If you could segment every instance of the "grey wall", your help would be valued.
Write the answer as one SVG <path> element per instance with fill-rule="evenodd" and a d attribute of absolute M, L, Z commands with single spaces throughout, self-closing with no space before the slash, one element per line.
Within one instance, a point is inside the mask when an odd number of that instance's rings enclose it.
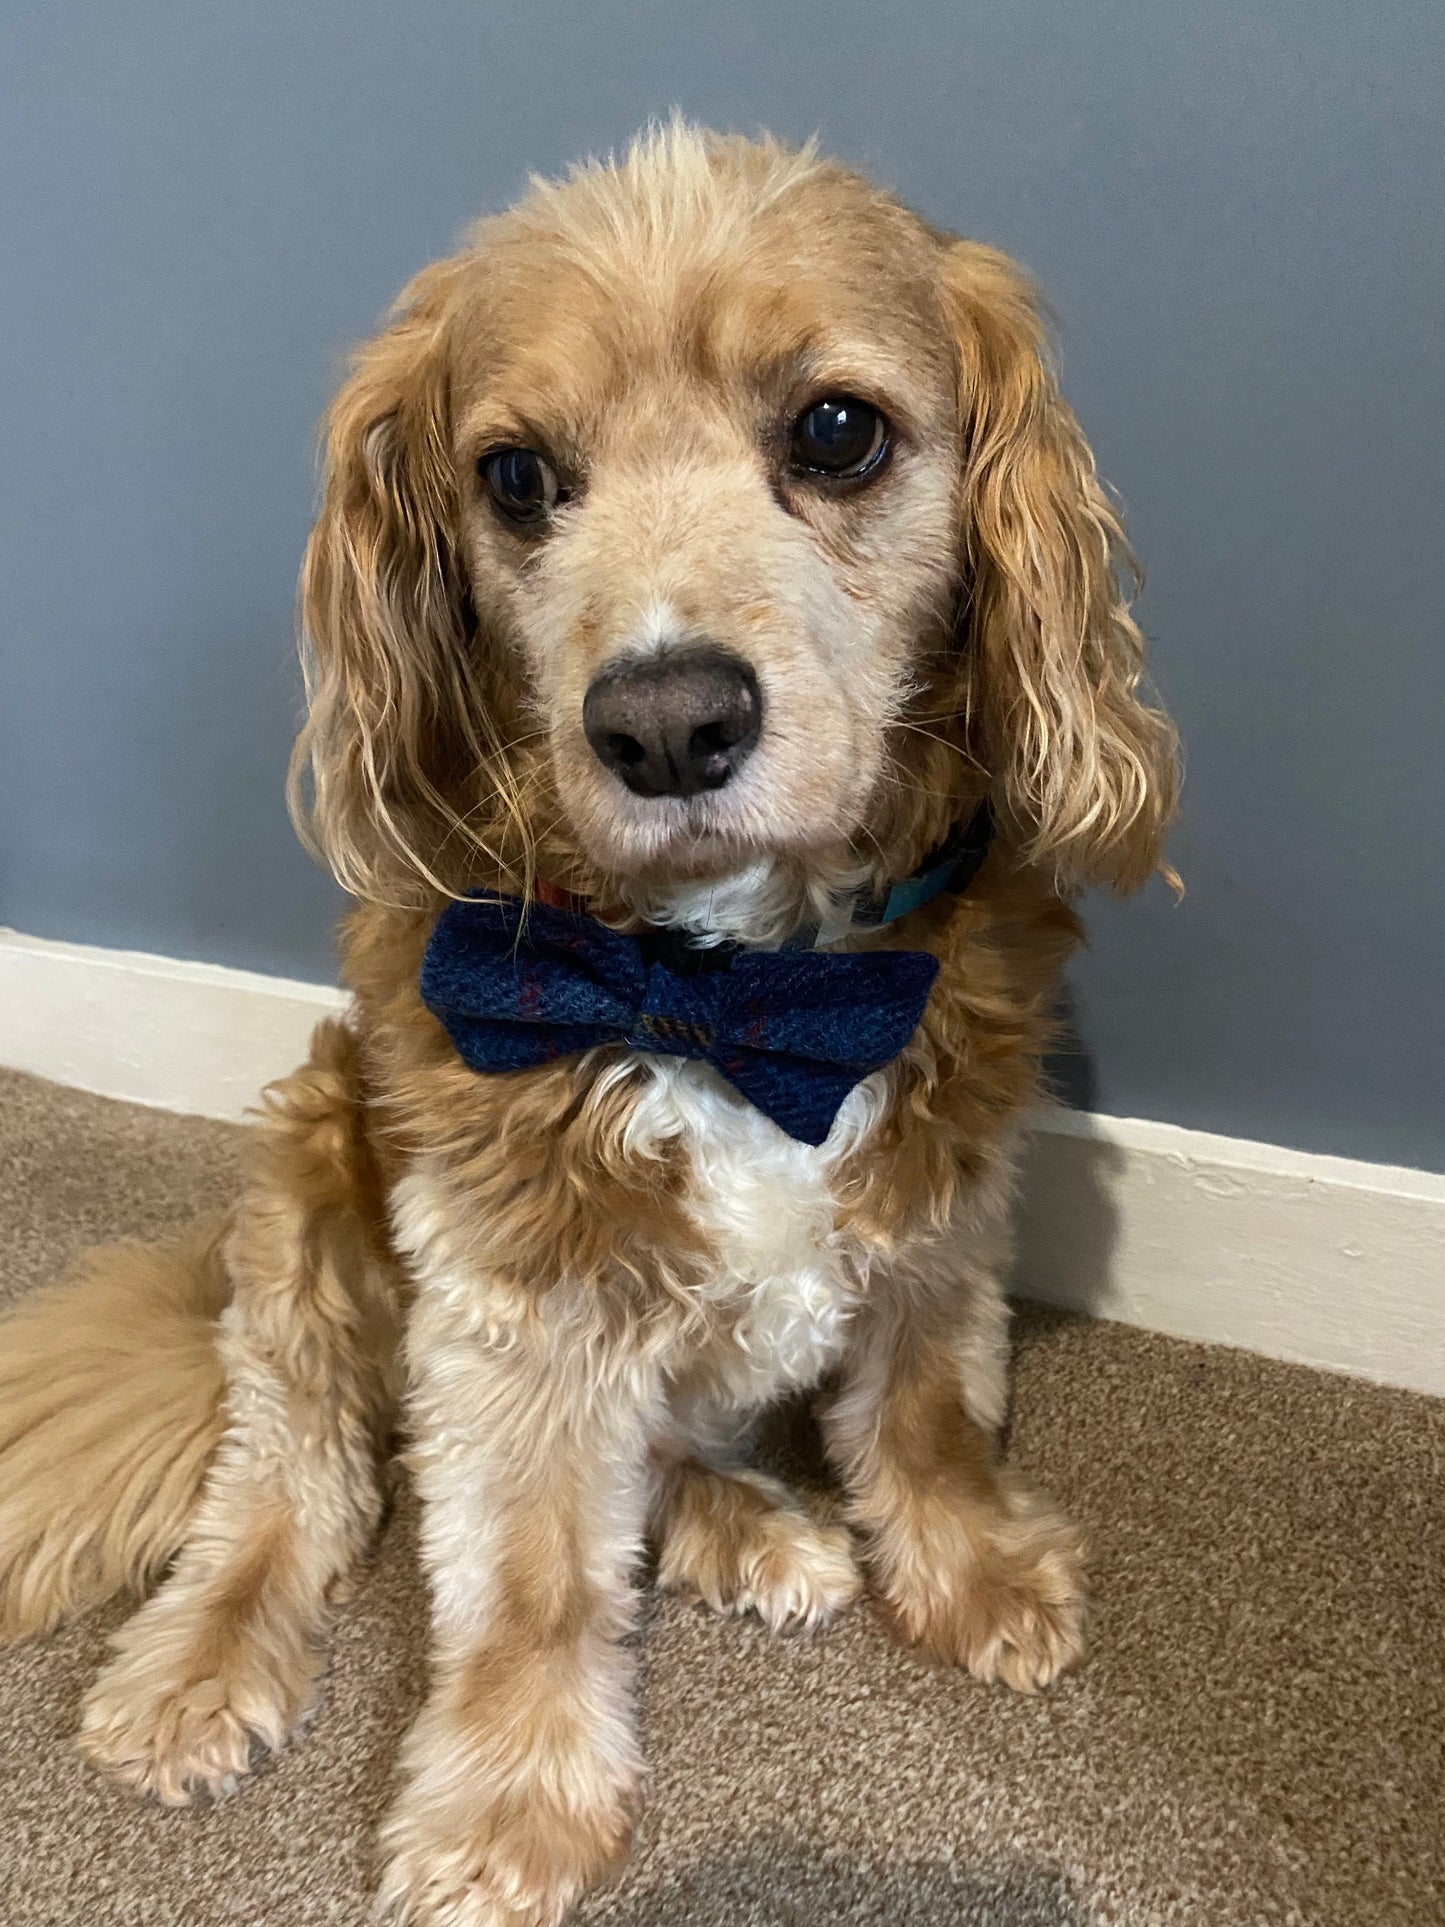
<path fill-rule="evenodd" d="M 1191 893 L 1177 910 L 1159 885 L 1132 905 L 1094 907 L 1095 949 L 1076 972 L 1081 1088 L 1098 1108 L 1372 1158 L 1445 1167 L 1445 700 L 1441 643 L 1445 390 L 1441 353 L 1444 12 L 1435 1 L 900 0 L 550 0 L 529 7 L 478 0 L 60 0 L 9 11 L 0 110 L 0 446 L 3 450 L 0 919 L 28 931 L 313 976 L 327 973 L 335 896 L 294 848 L 279 795 L 299 695 L 291 661 L 291 595 L 312 492 L 311 435 L 345 344 L 364 334 L 404 278 L 537 170 L 612 144 L 673 103 L 712 123 L 823 137 L 944 222 L 1004 245 L 1042 276 L 1062 316 L 1067 383 L 1151 568 L 1143 618 L 1191 752 L 1186 815 L 1174 848 Z"/>

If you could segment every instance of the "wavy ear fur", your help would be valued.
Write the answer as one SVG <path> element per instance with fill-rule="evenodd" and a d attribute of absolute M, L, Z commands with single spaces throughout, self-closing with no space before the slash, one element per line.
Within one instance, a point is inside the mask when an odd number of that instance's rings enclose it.
<path fill-rule="evenodd" d="M 1177 804 L 1177 737 L 1170 720 L 1140 696 L 1145 648 L 1120 581 L 1135 573 L 1119 520 L 1098 481 L 1091 452 L 1057 385 L 1033 291 L 1019 270 L 1003 256 L 978 244 L 957 241 L 948 247 L 943 271 L 960 351 L 965 440 L 963 490 L 964 566 L 970 590 L 968 702 L 1002 801 L 1022 830 L 1029 859 L 1052 864 L 1065 884 L 1105 883 L 1124 891 L 1138 886 L 1160 865 L 1163 838 Z"/>
<path fill-rule="evenodd" d="M 447 335 L 458 287 L 470 261 L 463 257 L 429 267 L 403 292 L 384 331 L 359 351 L 326 420 L 324 496 L 303 566 L 299 609 L 310 713 L 293 752 L 289 793 L 293 817 L 304 840 L 353 894 L 374 900 L 412 902 L 420 889 L 450 887 L 435 873 L 444 843 L 488 847 L 475 825 L 464 829 L 456 798 L 494 763 L 494 746 L 471 645 L 472 620 L 460 552 L 457 483 L 452 459 Z"/>

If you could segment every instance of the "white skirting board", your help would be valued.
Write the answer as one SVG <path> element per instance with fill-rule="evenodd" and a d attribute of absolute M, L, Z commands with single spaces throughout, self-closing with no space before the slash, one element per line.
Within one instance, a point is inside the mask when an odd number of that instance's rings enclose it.
<path fill-rule="evenodd" d="M 163 1109 L 234 1121 L 256 1104 L 261 1085 L 303 1061 L 315 1022 L 347 1006 L 340 989 L 202 963 L 40 939 L 0 928 L 0 1065 L 25 1070 L 63 1084 Z"/>
<path fill-rule="evenodd" d="M 1306 1153 L 1156 1123 L 1059 1112 L 1040 1115 L 1023 1165 L 1016 1286 L 1022 1295 L 1186 1338 L 1222 1343 L 1445 1396 L 1445 1176 Z M 338 989 L 215 966 L 36 939 L 0 930 L 0 1063 L 115 1098 L 223 1119 L 240 1118 L 265 1082 L 301 1061 L 315 1021 L 346 1006 Z"/>
<path fill-rule="evenodd" d="M 1309 1153 L 1152 1122 L 1055 1111 L 1038 1120 L 1024 1164 L 1016 1283 L 1019 1294 L 1180 1337 L 1220 1343 L 1445 1396 L 1445 1175 Z"/>

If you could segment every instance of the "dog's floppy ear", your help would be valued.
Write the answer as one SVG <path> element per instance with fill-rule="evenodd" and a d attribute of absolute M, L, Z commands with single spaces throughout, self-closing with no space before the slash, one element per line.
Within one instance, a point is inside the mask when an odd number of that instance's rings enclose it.
<path fill-rule="evenodd" d="M 309 713 L 292 758 L 290 801 L 299 831 L 347 889 L 362 897 L 407 901 L 421 882 L 435 885 L 434 854 L 458 819 L 451 797 L 457 770 L 486 764 L 485 729 L 469 647 L 469 607 L 460 551 L 458 493 L 452 457 L 447 336 L 465 258 L 430 266 L 404 290 L 384 331 L 359 351 L 326 419 L 324 493 L 301 575 L 300 613 Z"/>
<path fill-rule="evenodd" d="M 1118 519 L 1098 481 L 1091 452 L 1058 388 L 1033 290 L 1007 258 L 977 243 L 948 242 L 944 260 L 945 289 L 959 346 L 964 439 L 963 563 L 967 596 L 968 700 L 1005 807 L 1024 833 L 1026 856 L 1052 865 L 1065 883 L 1103 882 L 1124 890 L 1138 886 L 1160 864 L 1162 841 L 1178 797 L 1177 738 L 1169 719 L 1140 696 L 1144 649 L 1119 578 L 1133 571 Z"/>

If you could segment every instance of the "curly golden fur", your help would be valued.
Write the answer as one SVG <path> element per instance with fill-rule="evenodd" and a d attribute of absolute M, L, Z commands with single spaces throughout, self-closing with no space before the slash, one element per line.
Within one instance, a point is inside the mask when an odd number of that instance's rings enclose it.
<path fill-rule="evenodd" d="M 376 1529 L 379 1459 L 400 1412 L 421 1497 L 434 1620 L 433 1680 L 384 1834 L 383 1909 L 429 1927 L 550 1927 L 625 1852 L 642 1774 L 630 1703 L 632 1572 L 650 1534 L 663 1583 L 778 1625 L 820 1625 L 868 1583 L 898 1637 L 983 1678 L 1036 1690 L 1082 1654 L 1081 1537 L 1001 1467 L 1010 1152 L 1037 1081 L 1080 885 L 1137 886 L 1157 868 L 1177 789 L 1173 729 L 1145 699 L 1120 526 L 1054 375 L 1030 286 L 1002 255 L 944 234 L 814 150 L 706 136 L 675 123 L 482 223 L 457 255 L 417 276 L 330 410 L 325 491 L 301 583 L 310 712 L 292 766 L 297 821 L 357 900 L 342 945 L 353 1015 L 317 1031 L 310 1063 L 268 1093 L 248 1187 L 225 1227 L 175 1254 L 107 1256 L 0 1327 L 0 1627 L 18 1636 L 173 1562 L 87 1701 L 83 1747 L 119 1777 L 170 1802 L 229 1787 L 261 1745 L 283 1745 L 312 1704 L 330 1606 Z M 1001 833 L 976 882 L 876 933 L 833 938 L 931 949 L 941 969 L 924 1021 L 900 1059 L 856 1088 L 821 1150 L 791 1141 L 698 1064 L 604 1049 L 529 1072 L 474 1076 L 419 998 L 420 957 L 446 899 L 477 886 L 568 889 L 612 922 L 654 921 L 767 946 L 910 871 L 987 796 Z M 701 640 L 746 661 L 764 695 L 758 746 L 726 785 L 692 795 L 635 795 L 588 748 L 582 699 L 611 664 Z M 818 1386 L 848 1526 L 822 1525 L 742 1459 L 748 1418 L 788 1388 Z M 860 396 L 889 423 L 888 457 L 867 487 L 821 489 L 787 463 L 788 425 L 824 395 Z M 506 522 L 478 478 L 490 450 L 540 448 L 567 482 L 538 530 Z"/>

